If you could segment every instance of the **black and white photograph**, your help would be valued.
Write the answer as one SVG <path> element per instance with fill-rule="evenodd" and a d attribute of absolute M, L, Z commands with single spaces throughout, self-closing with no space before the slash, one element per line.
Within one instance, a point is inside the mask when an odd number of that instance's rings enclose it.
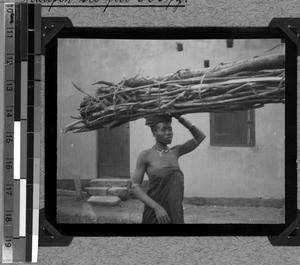
<path fill-rule="evenodd" d="M 132 39 L 58 38 L 57 43 L 57 198 L 56 213 L 57 223 L 68 224 L 285 224 L 285 43 L 280 38 L 226 39 Z"/>

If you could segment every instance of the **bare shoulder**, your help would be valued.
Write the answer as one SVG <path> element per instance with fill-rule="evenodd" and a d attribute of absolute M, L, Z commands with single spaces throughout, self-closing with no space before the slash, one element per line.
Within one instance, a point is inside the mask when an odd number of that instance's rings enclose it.
<path fill-rule="evenodd" d="M 141 151 L 138 157 L 138 160 L 142 162 L 147 162 L 149 158 L 150 152 L 151 154 L 151 149 L 148 149 Z"/>
<path fill-rule="evenodd" d="M 176 145 L 172 147 L 169 149 L 173 151 L 178 151 L 182 145 Z"/>
<path fill-rule="evenodd" d="M 172 147 L 171 146 L 170 150 L 178 150 L 176 149 L 180 148 L 181 145 L 176 145 Z"/>

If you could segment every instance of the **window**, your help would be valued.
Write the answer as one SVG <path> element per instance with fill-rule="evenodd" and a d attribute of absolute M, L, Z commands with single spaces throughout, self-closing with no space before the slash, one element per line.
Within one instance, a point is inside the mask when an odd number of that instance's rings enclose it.
<path fill-rule="evenodd" d="M 179 52 L 183 51 L 183 43 L 177 43 L 177 51 Z"/>
<path fill-rule="evenodd" d="M 224 113 L 210 113 L 210 130 L 211 146 L 255 146 L 255 122 L 254 118 L 255 110 L 246 110 L 244 111 L 239 111 Z"/>
<path fill-rule="evenodd" d="M 210 67 L 210 61 L 208 60 L 204 60 L 204 68 L 206 68 Z"/>
<path fill-rule="evenodd" d="M 226 40 L 227 48 L 233 48 L 233 41 L 234 43 L 233 39 L 228 39 Z"/>

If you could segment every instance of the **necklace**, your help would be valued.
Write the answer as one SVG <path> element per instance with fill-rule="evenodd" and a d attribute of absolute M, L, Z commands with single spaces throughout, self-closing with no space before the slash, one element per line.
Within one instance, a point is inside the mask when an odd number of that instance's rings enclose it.
<path fill-rule="evenodd" d="M 154 146 L 153 147 L 159 154 L 160 158 L 164 158 L 164 154 L 168 153 L 170 149 L 169 148 L 165 149 L 160 149 Z"/>

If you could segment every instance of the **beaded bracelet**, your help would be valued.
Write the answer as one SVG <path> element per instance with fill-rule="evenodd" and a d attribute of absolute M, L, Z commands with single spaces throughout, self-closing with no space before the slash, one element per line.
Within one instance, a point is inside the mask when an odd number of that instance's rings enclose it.
<path fill-rule="evenodd" d="M 195 124 L 190 122 L 190 121 L 183 117 L 180 117 L 178 120 L 179 122 L 190 130 L 194 125 L 195 127 Z"/>
<path fill-rule="evenodd" d="M 197 146 L 201 143 L 198 143 L 198 142 L 194 137 L 193 140 L 194 142 Z"/>

